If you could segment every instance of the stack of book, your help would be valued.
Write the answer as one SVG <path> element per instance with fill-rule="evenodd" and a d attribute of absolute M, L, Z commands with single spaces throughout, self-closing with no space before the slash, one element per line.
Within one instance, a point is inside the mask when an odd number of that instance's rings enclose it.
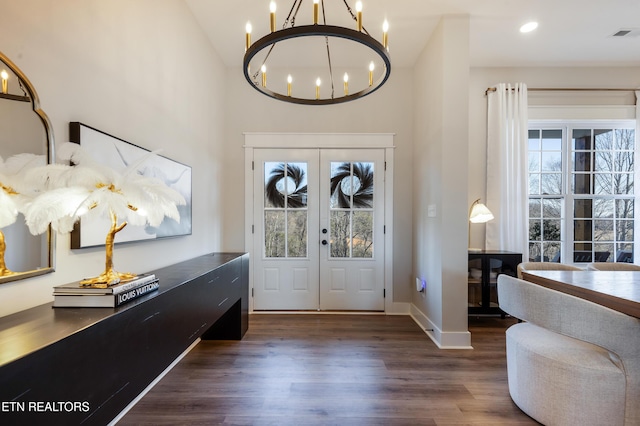
<path fill-rule="evenodd" d="M 54 300 L 53 307 L 117 307 L 149 293 L 155 291 L 159 288 L 158 280 L 154 274 L 142 274 L 135 278 L 106 288 L 97 288 L 89 286 L 83 286 L 78 282 L 70 283 L 54 287 Z"/>

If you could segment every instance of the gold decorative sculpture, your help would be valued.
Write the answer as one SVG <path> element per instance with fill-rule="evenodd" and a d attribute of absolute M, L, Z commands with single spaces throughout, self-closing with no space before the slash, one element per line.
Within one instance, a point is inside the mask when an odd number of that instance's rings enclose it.
<path fill-rule="evenodd" d="M 0 232 L 0 276 L 6 276 L 13 275 L 14 273 L 6 267 L 6 265 L 4 255 L 6 249 L 6 245 L 4 235 L 1 230 Z"/>
<path fill-rule="evenodd" d="M 65 143 L 59 150 L 59 157 L 64 160 L 69 160 L 73 166 L 56 164 L 41 168 L 34 179 L 51 182 L 52 188 L 35 198 L 26 209 L 25 218 L 31 232 L 37 234 L 44 232 L 50 224 L 56 232 L 67 233 L 73 229 L 73 225 L 82 215 L 109 215 L 111 225 L 106 237 L 105 248 L 106 252 L 105 271 L 99 276 L 82 280 L 81 284 L 101 288 L 137 277 L 132 273 L 120 273 L 114 270 L 113 261 L 113 250 L 116 234 L 128 224 L 158 226 L 166 216 L 179 222 L 180 218 L 177 205 L 185 204 L 184 198 L 176 191 L 168 187 L 160 180 L 143 176 L 138 173 L 138 168 L 149 156 L 145 156 L 121 172 L 97 163 L 75 143 Z M 123 222 L 118 225 L 118 218 L 122 218 Z"/>
<path fill-rule="evenodd" d="M 9 197 L 17 194 L 11 187 L 5 186 L 0 180 L 0 188 L 2 192 L 0 196 L 3 198 L 1 206 L 6 210 L 1 213 L 2 219 L 0 222 L 0 227 L 6 226 L 14 222 L 17 216 L 17 209 L 11 209 L 10 203 L 6 202 L 9 200 L 4 200 L 5 197 Z M 7 268 L 5 261 L 5 254 L 6 246 L 4 234 L 0 228 L 0 277 L 14 275 L 14 272 Z"/>

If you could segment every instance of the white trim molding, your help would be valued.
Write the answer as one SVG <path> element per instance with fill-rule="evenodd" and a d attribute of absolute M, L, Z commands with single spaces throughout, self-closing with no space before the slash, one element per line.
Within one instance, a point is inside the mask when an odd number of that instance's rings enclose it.
<path fill-rule="evenodd" d="M 252 230 L 254 193 L 252 169 L 255 149 L 272 149 L 276 148 L 287 149 L 385 149 L 385 178 L 384 182 L 385 198 L 385 262 L 384 266 L 385 284 L 385 314 L 408 314 L 409 310 L 406 304 L 393 303 L 393 195 L 394 133 L 244 133 L 245 167 L 245 251 L 250 252 L 250 259 L 254 257 L 253 236 Z M 250 294 L 253 290 L 253 261 L 250 260 L 249 287 Z M 253 297 L 249 299 L 249 313 L 254 311 Z"/>
<path fill-rule="evenodd" d="M 635 106 L 621 105 L 612 105 L 598 106 L 594 105 L 574 106 L 564 106 L 558 105 L 544 106 L 540 105 L 534 106 L 528 106 L 528 120 L 624 120 L 635 119 Z"/>
<path fill-rule="evenodd" d="M 245 141 L 245 148 L 347 148 L 351 149 L 364 148 L 393 148 L 394 134 L 388 133 L 276 133 L 244 133 Z"/>
<path fill-rule="evenodd" d="M 461 332 L 445 332 L 440 329 L 421 311 L 413 304 L 411 304 L 410 315 L 412 318 L 422 329 L 436 345 L 440 349 L 474 349 L 471 345 L 471 334 L 469 331 Z"/>

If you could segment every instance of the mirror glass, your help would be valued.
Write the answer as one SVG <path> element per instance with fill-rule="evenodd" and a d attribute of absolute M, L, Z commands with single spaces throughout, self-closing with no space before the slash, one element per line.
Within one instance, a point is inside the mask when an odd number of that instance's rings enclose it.
<path fill-rule="evenodd" d="M 4 161 L 17 154 L 26 153 L 40 155 L 49 163 L 53 161 L 53 149 L 54 145 L 52 129 L 48 117 L 39 107 L 39 101 L 35 90 L 27 78 L 7 57 L 0 52 L 0 121 L 0 155 Z M 49 232 L 35 236 L 30 233 L 24 221 L 24 217 L 21 212 L 14 223 L 0 229 L 4 237 L 5 248 L 4 259 L 6 268 L 0 275 L 0 284 L 54 271 L 53 270 L 53 234 Z"/>

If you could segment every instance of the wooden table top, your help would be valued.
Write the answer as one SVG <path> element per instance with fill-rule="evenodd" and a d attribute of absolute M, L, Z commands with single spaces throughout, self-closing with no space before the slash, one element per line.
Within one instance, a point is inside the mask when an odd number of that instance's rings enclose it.
<path fill-rule="evenodd" d="M 541 285 L 545 287 L 588 300 L 640 319 L 640 271 L 566 271 L 536 270 L 534 271 L 523 271 L 523 279 Z"/>

